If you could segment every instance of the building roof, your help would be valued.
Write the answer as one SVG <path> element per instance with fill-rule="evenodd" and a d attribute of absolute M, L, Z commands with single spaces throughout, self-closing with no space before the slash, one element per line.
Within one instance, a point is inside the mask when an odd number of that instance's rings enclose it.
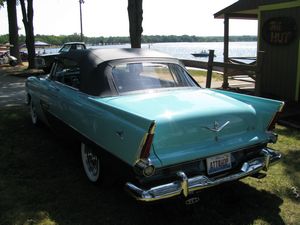
<path fill-rule="evenodd" d="M 294 0 L 240 0 L 225 8 L 214 14 L 215 19 L 216 18 L 224 18 L 224 14 L 229 16 L 229 18 L 242 19 L 257 19 L 258 13 L 258 7 L 264 5 L 281 3 L 285 2 L 296 1 Z"/>

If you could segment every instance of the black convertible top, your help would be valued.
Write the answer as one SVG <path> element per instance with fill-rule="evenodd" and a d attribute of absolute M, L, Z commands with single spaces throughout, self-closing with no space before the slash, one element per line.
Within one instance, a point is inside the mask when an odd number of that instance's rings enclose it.
<path fill-rule="evenodd" d="M 64 53 L 59 54 L 57 57 L 58 60 L 63 59 L 68 59 L 78 63 L 80 70 L 80 85 L 79 87 L 80 91 L 84 92 L 91 95 L 99 96 L 116 95 L 117 93 L 112 81 L 111 70 L 108 69 L 108 65 L 113 65 L 117 61 L 133 61 L 131 62 L 142 60 L 153 60 L 162 62 L 166 62 L 178 64 L 181 62 L 177 59 L 172 57 L 166 54 L 148 49 L 138 49 L 121 48 L 117 49 L 94 49 L 76 50 Z M 110 69 L 113 66 L 109 66 Z"/>
<path fill-rule="evenodd" d="M 160 52 L 148 49 L 126 48 L 117 48 L 115 49 L 93 49 L 77 50 L 64 53 L 60 54 L 59 57 L 68 58 L 78 62 L 81 63 L 84 61 L 89 61 L 93 64 L 97 64 L 97 65 L 103 62 L 106 62 L 114 60 L 126 59 L 149 58 L 165 58 L 172 59 L 178 62 L 178 60 L 171 56 Z"/>

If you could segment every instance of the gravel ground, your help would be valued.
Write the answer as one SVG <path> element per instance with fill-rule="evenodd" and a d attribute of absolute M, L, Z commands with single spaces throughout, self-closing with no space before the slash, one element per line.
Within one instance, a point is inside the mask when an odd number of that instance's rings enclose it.
<path fill-rule="evenodd" d="M 5 107 L 22 105 L 25 104 L 25 82 L 26 78 L 10 75 L 2 68 L 0 68 L 0 107 Z"/>

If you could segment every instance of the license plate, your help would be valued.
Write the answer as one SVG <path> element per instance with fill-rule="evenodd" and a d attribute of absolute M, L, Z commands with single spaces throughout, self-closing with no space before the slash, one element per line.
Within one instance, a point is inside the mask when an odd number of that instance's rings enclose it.
<path fill-rule="evenodd" d="M 230 169 L 231 167 L 231 155 L 230 153 L 226 153 L 226 154 L 219 155 L 212 157 L 206 159 L 207 167 L 207 171 L 209 175 L 213 174 Z"/>

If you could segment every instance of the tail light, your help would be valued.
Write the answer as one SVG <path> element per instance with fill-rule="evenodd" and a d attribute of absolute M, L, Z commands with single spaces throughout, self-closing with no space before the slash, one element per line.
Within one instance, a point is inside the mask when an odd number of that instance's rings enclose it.
<path fill-rule="evenodd" d="M 146 133 L 146 138 L 144 139 L 145 141 L 142 148 L 140 155 L 140 158 L 143 159 L 147 159 L 149 157 L 152 143 L 153 141 L 155 126 L 155 122 L 153 122 L 150 126 L 150 127 L 147 134 Z"/>
<path fill-rule="evenodd" d="M 154 135 L 155 125 L 156 127 L 155 122 L 152 122 L 147 133 L 145 135 L 141 144 L 140 150 L 141 149 L 140 153 L 139 158 L 136 163 L 134 168 L 136 173 L 143 176 L 148 177 L 152 176 L 155 172 L 155 168 L 151 163 L 150 159 L 149 159 L 151 147 L 153 141 Z"/>
<path fill-rule="evenodd" d="M 267 128 L 268 131 L 273 131 L 275 128 L 276 123 L 278 119 L 280 112 L 277 112 L 273 117 L 269 124 Z"/>
<path fill-rule="evenodd" d="M 275 115 L 274 115 L 267 128 L 268 131 L 271 131 L 275 129 L 275 126 L 278 119 L 282 111 L 284 104 L 285 103 L 282 103 L 278 112 L 277 111 Z"/>
<path fill-rule="evenodd" d="M 154 165 L 152 165 L 150 160 L 144 159 L 140 159 L 142 160 L 137 161 L 134 167 L 134 171 L 139 175 L 144 175 L 142 176 L 148 177 L 152 176 L 155 172 L 155 168 Z"/>

